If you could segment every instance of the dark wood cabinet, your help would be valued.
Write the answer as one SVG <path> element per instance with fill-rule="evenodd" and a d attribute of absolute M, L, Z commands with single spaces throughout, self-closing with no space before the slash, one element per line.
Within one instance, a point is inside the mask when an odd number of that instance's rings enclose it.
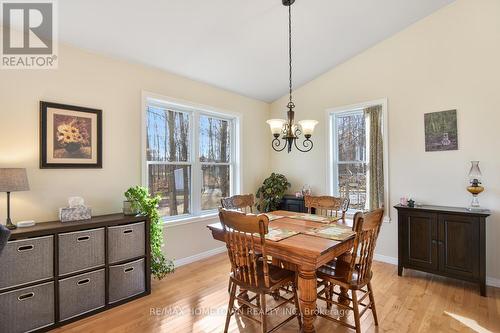
<path fill-rule="evenodd" d="M 485 236 L 485 228 L 486 218 L 490 215 L 489 211 L 470 211 L 464 208 L 433 206 L 424 206 L 412 208 L 399 205 L 395 206 L 398 211 L 398 274 L 402 275 L 404 267 L 478 283 L 482 297 L 486 295 L 485 254 L 486 245 Z"/>
<path fill-rule="evenodd" d="M 279 207 L 279 210 L 283 210 L 295 212 L 305 213 L 307 212 L 307 208 L 305 207 L 304 198 L 299 198 L 294 195 L 285 195 L 282 200 Z"/>

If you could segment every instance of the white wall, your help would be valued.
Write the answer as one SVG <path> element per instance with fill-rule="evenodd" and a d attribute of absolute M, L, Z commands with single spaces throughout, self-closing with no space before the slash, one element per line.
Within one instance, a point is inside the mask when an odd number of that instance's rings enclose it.
<path fill-rule="evenodd" d="M 80 50 L 60 44 L 59 70 L 0 70 L 0 167 L 26 167 L 31 187 L 30 192 L 20 192 L 12 194 L 12 217 L 14 221 L 29 219 L 44 221 L 57 219 L 58 208 L 66 206 L 68 197 L 74 195 L 83 196 L 95 215 L 118 212 L 122 209 L 123 192 L 129 187 L 141 183 L 140 141 L 141 119 L 141 90 L 147 91 L 242 114 L 243 174 L 243 192 L 254 192 L 269 170 L 268 159 L 270 151 L 261 148 L 268 146 L 268 130 L 264 125 L 269 113 L 268 104 L 241 96 L 156 69 L 129 63 Z M 38 137 L 39 125 L 39 100 L 103 109 L 103 168 L 86 170 L 55 170 L 39 169 Z M 178 259 L 221 246 L 219 242 L 213 241 L 204 221 L 190 225 L 166 229 L 167 239 L 167 255 Z M 5 194 L 0 194 L 0 222 L 5 220 Z"/>
<path fill-rule="evenodd" d="M 327 193 L 325 109 L 388 97 L 389 106 L 390 200 L 391 205 L 397 204 L 401 195 L 411 194 L 420 202 L 442 205 L 467 206 L 471 197 L 465 189 L 471 160 L 479 160 L 483 172 L 486 191 L 480 195 L 480 201 L 494 213 L 487 222 L 487 275 L 499 279 L 500 274 L 498 238 L 500 234 L 500 155 L 496 145 L 500 143 L 500 18 L 500 0 L 459 0 L 312 81 L 294 92 L 298 119 L 315 119 L 321 121 L 313 137 L 315 148 L 311 153 L 272 153 L 271 158 L 271 169 L 285 174 L 293 184 L 293 189 L 299 189 L 303 183 L 311 184 L 315 193 Z M 457 108 L 458 114 L 459 150 L 446 152 L 424 152 L 424 113 Z M 397 234 L 396 211 L 391 209 L 392 224 L 384 224 L 378 246 L 378 254 L 397 258 Z M 284 117 L 286 96 L 272 104 L 272 117 Z"/>
<path fill-rule="evenodd" d="M 93 208 L 94 215 L 120 211 L 123 192 L 130 186 L 140 183 L 140 134 L 141 90 L 148 91 L 236 112 L 243 113 L 243 191 L 252 193 L 271 170 L 281 172 L 288 176 L 295 189 L 300 189 L 303 183 L 310 183 L 316 193 L 327 193 L 325 109 L 387 97 L 389 102 L 390 202 L 395 205 L 401 195 L 410 194 L 425 203 L 467 206 L 471 197 L 465 190 L 469 161 L 475 158 L 481 162 L 486 190 L 480 197 L 482 204 L 494 211 L 487 228 L 487 276 L 500 278 L 500 248 L 495 245 L 500 234 L 500 157 L 495 146 L 499 142 L 500 106 L 500 42 L 500 2 L 496 0 L 458 0 L 458 1 L 319 77 L 295 92 L 298 119 L 316 119 L 320 121 L 314 136 L 315 148 L 311 153 L 270 153 L 270 136 L 265 120 L 269 118 L 269 105 L 158 70 L 105 57 L 61 45 L 59 69 L 44 71 L 0 71 L 0 167 L 27 167 L 32 191 L 13 193 L 13 220 L 32 219 L 39 221 L 56 219 L 58 208 L 66 204 L 66 198 L 72 195 L 82 195 Z M 38 104 L 40 100 L 79 105 L 103 109 L 104 135 L 104 166 L 102 170 L 42 170 L 38 168 Z M 458 109 L 459 151 L 424 153 L 423 113 L 451 109 Z M 220 247 L 220 243 L 213 241 L 205 227 L 207 221 L 166 228 L 167 256 L 179 259 Z M 379 254 L 397 258 L 396 213 L 392 210 L 393 223 L 384 224 L 378 247 Z M 284 117 L 286 101 L 284 97 L 271 105 L 272 117 Z M 2 221 L 5 213 L 5 194 L 0 196 L 0 212 Z"/>

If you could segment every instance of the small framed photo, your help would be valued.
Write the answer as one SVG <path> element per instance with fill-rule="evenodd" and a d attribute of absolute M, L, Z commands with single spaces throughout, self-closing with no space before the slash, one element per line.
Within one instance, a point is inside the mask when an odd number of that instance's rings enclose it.
<path fill-rule="evenodd" d="M 40 168 L 102 168 L 102 110 L 88 108 L 40 101 Z"/>

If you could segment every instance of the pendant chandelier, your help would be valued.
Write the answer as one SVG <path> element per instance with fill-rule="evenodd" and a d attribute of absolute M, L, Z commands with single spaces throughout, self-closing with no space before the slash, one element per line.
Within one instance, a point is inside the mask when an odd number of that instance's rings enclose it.
<path fill-rule="evenodd" d="M 289 101 L 287 105 L 287 120 L 281 119 L 271 119 L 266 122 L 269 124 L 274 139 L 272 141 L 272 147 L 275 151 L 282 152 L 286 147 L 289 154 L 291 151 L 293 145 L 298 150 L 302 152 L 309 152 L 313 147 L 313 143 L 310 139 L 315 127 L 319 123 L 315 120 L 302 120 L 295 124 L 294 119 L 295 112 L 294 111 L 295 105 L 292 99 L 292 53 L 291 18 L 291 6 L 296 0 L 282 0 L 283 5 L 288 7 L 289 29 Z M 304 138 L 301 144 L 296 144 L 302 134 Z"/>

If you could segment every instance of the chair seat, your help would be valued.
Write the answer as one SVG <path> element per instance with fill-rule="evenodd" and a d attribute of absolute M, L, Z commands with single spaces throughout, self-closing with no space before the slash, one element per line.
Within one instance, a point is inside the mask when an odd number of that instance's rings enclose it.
<path fill-rule="evenodd" d="M 323 266 L 321 267 L 329 267 L 333 269 L 335 269 L 336 265 L 337 265 L 337 261 L 341 261 L 345 262 L 348 266 L 352 258 L 352 253 L 348 253 L 338 258 L 336 258 L 329 262 Z"/>
<path fill-rule="evenodd" d="M 243 280 L 237 279 L 232 272 L 231 275 L 231 280 L 245 289 L 250 290 L 258 289 L 263 290 L 268 290 L 272 291 L 284 285 L 294 281 L 295 276 L 295 272 L 278 267 L 270 264 L 268 265 L 269 271 L 269 287 L 266 287 L 265 283 L 263 267 L 263 264 L 260 260 L 257 264 L 257 276 L 258 286 L 256 289 L 255 285 L 251 285 Z"/>
<path fill-rule="evenodd" d="M 355 289 L 360 288 L 367 284 L 371 278 L 371 272 L 365 281 L 358 281 L 359 267 L 357 263 L 354 269 L 350 280 L 348 280 L 349 270 L 351 256 L 350 254 L 343 260 L 336 260 L 332 261 L 325 265 L 321 267 L 317 270 L 317 277 L 321 279 L 327 280 L 335 284 L 342 284 L 347 287 Z"/>

